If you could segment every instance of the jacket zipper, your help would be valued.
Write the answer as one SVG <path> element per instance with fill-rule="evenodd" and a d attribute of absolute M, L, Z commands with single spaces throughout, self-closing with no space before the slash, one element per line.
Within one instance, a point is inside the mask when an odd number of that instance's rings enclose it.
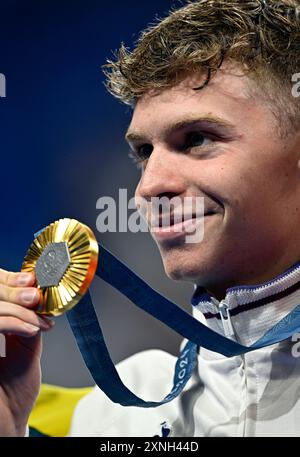
<path fill-rule="evenodd" d="M 224 299 L 219 302 L 219 301 L 213 298 L 212 300 L 213 302 L 218 308 L 220 315 L 224 331 L 224 333 L 226 337 L 231 339 L 235 339 L 235 335 L 231 319 L 229 307 L 225 300 Z"/>
<path fill-rule="evenodd" d="M 235 336 L 234 331 L 231 320 L 230 311 L 228 306 L 225 300 L 222 300 L 219 304 L 219 310 L 224 330 L 225 337 L 232 338 Z"/>

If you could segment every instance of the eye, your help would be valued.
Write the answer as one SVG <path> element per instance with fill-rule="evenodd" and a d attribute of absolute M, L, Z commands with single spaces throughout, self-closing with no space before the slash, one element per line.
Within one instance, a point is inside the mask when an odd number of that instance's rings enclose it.
<path fill-rule="evenodd" d="M 186 141 L 186 146 L 187 148 L 194 147 L 206 146 L 207 145 L 207 141 L 209 142 L 213 141 L 205 135 L 199 132 L 193 132 L 189 134 L 188 135 Z"/>
<path fill-rule="evenodd" d="M 136 151 L 131 149 L 130 150 L 128 155 L 131 160 L 139 167 L 137 168 L 141 168 L 142 163 L 149 158 L 153 150 L 153 146 L 149 144 L 145 144 L 138 147 Z"/>

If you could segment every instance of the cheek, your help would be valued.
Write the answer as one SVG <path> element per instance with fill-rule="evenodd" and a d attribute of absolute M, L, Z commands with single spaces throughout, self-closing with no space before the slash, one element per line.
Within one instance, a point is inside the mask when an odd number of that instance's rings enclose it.
<path fill-rule="evenodd" d="M 229 166 L 228 162 L 215 167 L 206 168 L 205 172 L 203 171 L 201 179 L 202 184 L 198 178 L 198 188 L 202 189 L 206 194 L 217 198 L 224 207 L 224 215 L 222 223 L 223 228 L 229 236 L 231 230 L 233 236 L 243 237 L 243 233 L 247 238 L 252 237 L 251 232 L 259 229 L 266 234 L 269 229 L 270 223 L 275 222 L 280 214 L 278 208 L 274 203 L 274 195 L 275 189 L 278 184 L 274 178 L 272 181 L 268 170 L 264 170 L 263 177 L 262 173 L 258 172 L 257 167 L 251 166 L 248 163 L 236 162 L 231 161 Z"/>
<path fill-rule="evenodd" d="M 199 168 L 199 173 L 193 173 L 193 178 L 199 188 L 213 195 L 226 205 L 240 210 L 259 206 L 263 207 L 268 206 L 273 202 L 275 197 L 286 182 L 285 174 L 280 163 L 275 164 L 270 160 L 257 154 L 247 155 L 245 151 L 239 153 L 230 151 L 227 154 L 215 160 L 207 161 Z"/>

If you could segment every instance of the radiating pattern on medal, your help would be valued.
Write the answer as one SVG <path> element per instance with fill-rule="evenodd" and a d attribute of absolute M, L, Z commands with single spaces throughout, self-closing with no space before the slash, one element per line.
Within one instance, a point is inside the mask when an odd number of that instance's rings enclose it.
<path fill-rule="evenodd" d="M 37 286 L 40 291 L 40 301 L 36 313 L 55 316 L 60 315 L 69 310 L 78 303 L 87 290 L 94 276 L 96 270 L 98 259 L 98 243 L 91 229 L 85 225 L 74 219 L 65 218 L 54 222 L 48 226 L 38 234 L 29 249 L 27 253 L 21 268 L 22 271 L 35 271 Z"/>

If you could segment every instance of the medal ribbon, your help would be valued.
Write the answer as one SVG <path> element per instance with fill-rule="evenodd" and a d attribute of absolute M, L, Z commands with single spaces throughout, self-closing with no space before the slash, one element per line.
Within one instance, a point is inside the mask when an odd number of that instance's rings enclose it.
<path fill-rule="evenodd" d="M 207 327 L 174 303 L 153 289 L 127 266 L 99 244 L 99 258 L 96 274 L 106 282 L 118 290 L 137 306 L 165 324 L 188 340 L 185 346 L 181 352 L 175 365 L 175 372 L 173 380 L 173 387 L 170 393 L 161 401 L 146 401 L 138 397 L 123 384 L 109 354 L 89 292 L 85 295 L 79 303 L 66 314 L 83 358 L 95 382 L 104 393 L 114 402 L 124 406 L 155 407 L 171 401 L 179 395 L 190 378 L 197 363 L 197 354 L 200 346 L 228 357 L 240 355 L 267 346 L 271 345 L 288 338 L 300 330 L 300 304 L 268 331 L 258 340 L 250 346 L 244 346 L 221 335 Z"/>

